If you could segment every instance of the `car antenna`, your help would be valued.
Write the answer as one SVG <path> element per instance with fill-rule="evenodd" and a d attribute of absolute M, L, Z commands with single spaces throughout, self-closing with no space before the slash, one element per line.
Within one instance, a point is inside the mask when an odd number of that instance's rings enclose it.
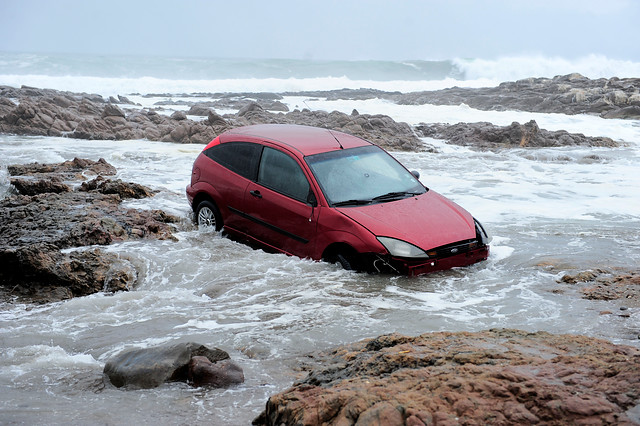
<path fill-rule="evenodd" d="M 340 149 L 344 149 L 344 148 L 338 139 L 331 131 L 332 130 L 328 130 L 329 132 L 334 138 L 338 144 L 340 148 Z"/>

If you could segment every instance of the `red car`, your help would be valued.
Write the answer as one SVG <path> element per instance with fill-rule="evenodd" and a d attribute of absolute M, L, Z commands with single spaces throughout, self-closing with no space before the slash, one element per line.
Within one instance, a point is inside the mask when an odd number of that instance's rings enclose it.
<path fill-rule="evenodd" d="M 256 125 L 234 129 L 221 134 L 205 147 L 194 162 L 191 181 L 185 190 L 199 226 L 210 226 L 224 231 L 232 237 L 256 244 L 264 248 L 300 257 L 339 263 L 346 269 L 414 275 L 473 264 L 487 259 L 489 251 L 487 234 L 480 223 L 461 207 L 420 183 L 417 172 L 411 173 L 383 149 L 358 137 L 331 130 L 297 125 Z"/>

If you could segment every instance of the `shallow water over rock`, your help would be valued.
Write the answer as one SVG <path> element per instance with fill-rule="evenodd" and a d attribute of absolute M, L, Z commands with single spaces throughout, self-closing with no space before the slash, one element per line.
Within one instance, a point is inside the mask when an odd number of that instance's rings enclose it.
<path fill-rule="evenodd" d="M 597 267 L 635 269 L 640 261 L 640 206 L 637 199 L 639 150 L 634 146 L 622 148 L 572 148 L 479 152 L 430 140 L 439 153 L 399 153 L 394 155 L 410 169 L 418 169 L 424 184 L 459 203 L 476 216 L 493 236 L 490 260 L 473 266 L 415 278 L 345 272 L 337 266 L 254 250 L 215 233 L 196 230 L 191 224 L 189 207 L 184 194 L 192 163 L 202 146 L 132 141 L 116 142 L 0 136 L 0 196 L 8 192 L 7 164 L 64 161 L 78 156 L 96 160 L 102 156 L 119 170 L 116 178 L 149 186 L 159 191 L 153 198 L 127 201 L 126 207 L 162 209 L 183 219 L 175 241 L 127 241 L 104 248 L 127 260 L 137 267 L 140 284 L 133 291 L 89 296 L 43 306 L 8 304 L 0 305 L 0 409 L 3 421 L 34 423 L 46 418 L 49 424 L 76 423 L 247 424 L 259 414 L 269 396 L 284 389 L 304 374 L 296 368 L 304 354 L 392 332 L 414 335 L 432 331 L 476 331 L 499 327 L 586 335 L 640 347 L 640 314 L 632 307 L 619 316 L 625 300 L 597 301 L 583 299 L 578 286 L 556 282 L 566 273 Z M 151 390 L 122 391 L 103 381 L 102 372 L 106 360 L 125 349 L 192 340 L 223 349 L 244 369 L 245 383 L 228 389 L 193 388 L 181 383 L 167 384 Z"/>

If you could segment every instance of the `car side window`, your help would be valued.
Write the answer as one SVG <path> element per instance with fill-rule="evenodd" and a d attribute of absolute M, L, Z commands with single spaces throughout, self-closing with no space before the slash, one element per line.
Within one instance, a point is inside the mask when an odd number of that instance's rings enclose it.
<path fill-rule="evenodd" d="M 269 188 L 300 201 L 306 202 L 309 194 L 310 186 L 307 179 L 298 163 L 291 157 L 283 152 L 269 147 L 265 147 L 261 159 L 258 176 L 258 183 Z"/>
<path fill-rule="evenodd" d="M 234 172 L 248 179 L 255 181 L 259 162 L 262 145 L 248 142 L 229 142 L 213 146 L 204 152 L 205 155 Z"/>

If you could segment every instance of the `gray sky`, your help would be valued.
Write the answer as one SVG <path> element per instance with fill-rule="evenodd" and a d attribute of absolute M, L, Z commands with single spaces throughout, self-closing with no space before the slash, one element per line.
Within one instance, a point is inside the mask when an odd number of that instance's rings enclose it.
<path fill-rule="evenodd" d="M 184 0 L 116 0 L 104 1 L 82 0 L 0 0 L 0 51 L 48 53 L 79 53 L 141 55 L 197 56 L 235 58 L 351 59 L 356 60 L 380 59 L 399 60 L 407 59 L 492 58 L 522 55 L 539 55 L 572 59 L 592 54 L 604 55 L 611 59 L 640 61 L 640 0 L 441 0 L 379 1 L 322 0 L 318 1 L 290 0 L 226 0 L 222 1 Z"/>

